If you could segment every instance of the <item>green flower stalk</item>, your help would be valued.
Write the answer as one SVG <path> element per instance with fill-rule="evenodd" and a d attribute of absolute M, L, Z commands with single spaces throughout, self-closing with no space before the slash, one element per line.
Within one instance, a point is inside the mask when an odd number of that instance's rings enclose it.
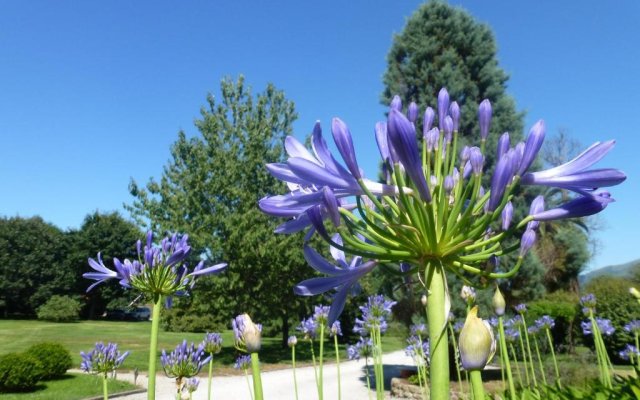
<path fill-rule="evenodd" d="M 294 287 L 297 294 L 311 296 L 335 290 L 328 323 L 335 321 L 343 309 L 348 294 L 360 278 L 378 267 L 393 269 L 400 275 L 419 275 L 426 289 L 431 361 L 430 368 L 431 397 L 438 400 L 449 398 L 447 318 L 450 306 L 446 272 L 454 273 L 466 286 L 479 277 L 484 282 L 512 277 L 517 273 L 525 256 L 535 243 L 538 222 L 591 215 L 601 211 L 612 201 L 610 193 L 597 189 L 620 184 L 626 177 L 622 172 L 611 169 L 589 170 L 592 165 L 603 157 L 613 146 L 613 142 L 597 143 L 566 164 L 543 171 L 529 172 L 544 140 L 545 126 L 541 120 L 532 127 L 525 142 L 509 147 L 508 135 L 497 153 L 497 162 L 491 176 L 484 176 L 486 136 L 490 133 L 492 109 L 489 100 L 483 100 L 479 107 L 480 147 L 458 148 L 460 107 L 452 104 L 445 88 L 439 91 L 437 105 L 438 127 L 431 128 L 436 112 L 426 110 L 422 135 L 423 144 L 419 147 L 416 129 L 418 105 L 410 105 L 406 116 L 402 110 L 402 101 L 396 96 L 391 103 L 386 122 L 376 123 L 375 132 L 385 176 L 384 184 L 367 179 L 359 167 L 349 127 L 339 118 L 332 119 L 331 130 L 337 148 L 345 164 L 341 166 L 328 149 L 319 123 L 313 128 L 312 152 L 292 136 L 286 139 L 285 148 L 289 157 L 286 162 L 269 164 L 267 168 L 273 176 L 287 183 L 291 193 L 266 197 L 258 202 L 262 211 L 273 216 L 291 218 L 276 229 L 277 233 L 294 233 L 310 228 L 336 251 L 352 255 L 360 262 L 331 264 L 305 243 L 305 258 L 314 269 L 326 276 L 305 280 Z M 511 221 L 509 210 L 521 185 L 539 185 L 572 190 L 577 197 L 558 208 L 549 210 L 538 207 L 521 221 Z M 511 269 L 488 267 L 488 261 L 515 252 L 519 255 Z M 491 182 L 488 188 L 481 187 L 484 181 Z"/>
<path fill-rule="evenodd" d="M 341 385 L 340 362 L 340 355 L 338 343 L 338 336 L 342 336 L 341 326 L 339 321 L 335 321 L 332 325 L 330 330 L 330 334 L 334 339 L 334 347 L 336 359 L 337 376 L 338 390 L 338 400 L 341 400 Z"/>
<path fill-rule="evenodd" d="M 537 336 L 541 331 L 535 326 L 533 326 L 528 328 L 529 333 L 532 337 L 532 341 L 533 341 L 539 368 L 542 380 L 544 385 L 547 385 L 546 375 L 538 343 Z"/>
<path fill-rule="evenodd" d="M 122 365 L 122 364 L 130 352 L 120 353 L 115 343 L 109 343 L 105 346 L 102 342 L 98 342 L 90 353 L 79 352 L 82 360 L 80 368 L 85 372 L 92 374 L 100 374 L 102 379 L 103 393 L 103 399 L 108 400 L 108 374 L 113 372 Z"/>
<path fill-rule="evenodd" d="M 492 305 L 498 320 L 500 354 L 501 363 L 505 373 L 506 373 L 509 390 L 510 400 L 516 400 L 515 384 L 514 383 L 513 378 L 506 341 L 503 317 L 505 313 L 506 303 L 504 298 L 498 286 L 497 285 L 492 300 Z"/>
<path fill-rule="evenodd" d="M 528 365 L 530 369 L 532 379 L 534 388 L 537 388 L 537 380 L 535 372 L 535 367 L 533 361 L 528 328 L 525 317 L 526 309 L 526 304 L 518 304 L 515 308 L 519 315 L 521 319 L 521 330 L 524 334 L 526 345 L 527 354 L 523 354 L 523 358 L 526 358 L 528 355 Z"/>
<path fill-rule="evenodd" d="M 538 330 L 544 331 L 552 357 L 553 362 L 554 366 L 555 376 L 555 382 L 558 387 L 561 388 L 560 376 L 557 361 L 555 354 L 554 346 L 551 334 L 551 330 L 555 325 L 555 320 L 546 314 L 539 319 L 535 321 L 535 325 Z"/>
<path fill-rule="evenodd" d="M 291 349 L 292 365 L 294 384 L 295 396 L 296 400 L 298 400 L 298 389 L 296 371 L 296 358 L 295 349 L 298 341 L 296 336 L 290 336 L 287 341 L 288 345 Z"/>
<path fill-rule="evenodd" d="M 206 333 L 203 343 L 205 352 L 209 354 L 211 357 L 208 368 L 207 400 L 211 400 L 213 365 L 213 355 L 220 353 L 222 349 L 222 343 L 223 341 L 221 335 L 218 333 Z"/>
<path fill-rule="evenodd" d="M 457 341 L 455 337 L 455 333 L 452 325 L 453 315 L 450 313 L 448 320 L 448 328 L 450 337 L 452 341 L 452 345 L 454 350 L 454 359 L 456 368 L 456 372 L 459 386 L 460 393 L 464 393 L 462 382 L 461 371 L 459 359 L 459 348 L 457 344 Z"/>

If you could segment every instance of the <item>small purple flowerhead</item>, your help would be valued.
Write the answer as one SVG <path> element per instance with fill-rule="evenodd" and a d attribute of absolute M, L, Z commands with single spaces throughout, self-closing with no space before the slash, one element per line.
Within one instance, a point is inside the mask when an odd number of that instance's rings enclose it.
<path fill-rule="evenodd" d="M 334 321 L 330 328 L 329 332 L 331 337 L 336 336 L 342 336 L 341 326 L 340 321 Z"/>
<path fill-rule="evenodd" d="M 464 285 L 463 284 L 460 295 L 461 297 L 466 303 L 470 304 L 474 302 L 476 298 L 476 292 L 474 288 L 470 286 Z"/>
<path fill-rule="evenodd" d="M 240 355 L 236 360 L 234 364 L 234 368 L 237 369 L 245 370 L 245 371 L 249 369 L 251 365 L 251 356 L 249 355 Z"/>
<path fill-rule="evenodd" d="M 203 343 L 205 352 L 212 354 L 217 354 L 221 351 L 222 347 L 223 340 L 220 333 L 206 333 Z"/>
<path fill-rule="evenodd" d="M 413 324 L 415 325 L 411 325 L 410 330 L 411 335 L 414 336 L 419 336 L 423 337 L 428 334 L 425 324 Z"/>
<path fill-rule="evenodd" d="M 408 118 L 410 122 L 415 123 L 417 119 L 419 111 L 417 104 L 415 102 L 411 102 L 409 105 L 407 113 L 407 118 Z"/>
<path fill-rule="evenodd" d="M 526 313 L 527 309 L 526 304 L 523 303 L 516 305 L 514 308 L 517 313 L 521 315 L 525 313 Z"/>
<path fill-rule="evenodd" d="M 640 353 L 636 347 L 632 345 L 628 344 L 627 344 L 624 349 L 619 352 L 619 356 L 624 360 L 630 360 L 635 361 L 640 355 Z"/>
<path fill-rule="evenodd" d="M 455 183 L 453 176 L 447 175 L 444 180 L 444 188 L 446 192 L 447 193 L 451 193 L 452 189 L 453 190 Z"/>
<path fill-rule="evenodd" d="M 633 320 L 624 326 L 624 330 L 630 333 L 632 333 L 636 335 L 640 335 L 640 320 Z"/>
<path fill-rule="evenodd" d="M 540 329 L 548 330 L 552 329 L 555 325 L 555 320 L 551 317 L 548 315 L 543 315 L 543 316 L 535 321 L 535 325 Z"/>
<path fill-rule="evenodd" d="M 199 378 L 195 377 L 194 377 L 187 380 L 183 388 L 183 390 L 190 394 L 196 391 L 198 388 L 200 382 Z"/>
<path fill-rule="evenodd" d="M 388 300 L 382 295 L 373 295 L 368 298 L 367 304 L 360 306 L 362 317 L 361 319 L 356 318 L 355 325 L 353 329 L 354 331 L 362 336 L 367 336 L 375 329 L 382 333 L 386 332 L 387 326 L 387 319 L 391 316 L 392 308 L 397 302 Z"/>
<path fill-rule="evenodd" d="M 488 137 L 491 120 L 492 114 L 492 109 L 490 101 L 487 98 L 480 103 L 478 110 L 478 115 L 480 127 L 480 135 L 483 142 Z"/>
<path fill-rule="evenodd" d="M 82 371 L 93 374 L 106 374 L 114 371 L 121 366 L 125 359 L 130 353 L 129 351 L 122 353 L 118 350 L 117 344 L 113 343 L 104 344 L 103 342 L 97 342 L 94 348 L 88 353 L 80 352 L 81 359 L 82 359 L 80 367 Z"/>
<path fill-rule="evenodd" d="M 427 151 L 430 152 L 438 149 L 439 133 L 438 128 L 432 128 L 432 129 L 428 131 L 426 135 L 426 139 Z"/>
<path fill-rule="evenodd" d="M 450 101 L 449 95 L 447 90 L 443 87 L 439 92 L 437 101 L 438 107 L 438 112 L 439 124 L 440 130 L 444 130 L 444 121 L 449 109 Z"/>
<path fill-rule="evenodd" d="M 593 310 L 595 309 L 597 303 L 595 295 L 592 292 L 581 297 L 580 302 L 581 305 L 586 308 Z"/>
<path fill-rule="evenodd" d="M 347 354 L 349 360 L 358 360 L 362 357 L 367 358 L 371 357 L 373 354 L 373 343 L 371 338 L 366 338 L 360 337 L 359 341 L 355 345 L 347 346 Z"/>
<path fill-rule="evenodd" d="M 314 306 L 314 312 L 312 316 L 312 317 L 315 322 L 316 326 L 322 326 L 326 327 L 328 322 L 328 317 L 330 310 L 330 306 L 319 305 L 318 306 Z"/>
<path fill-rule="evenodd" d="M 206 357 L 203 343 L 197 347 L 192 343 L 188 345 L 186 339 L 169 354 L 163 349 L 161 355 L 161 362 L 166 375 L 171 378 L 181 379 L 194 377 L 199 373 L 203 366 L 210 362 L 211 356 Z"/>
<path fill-rule="evenodd" d="M 453 127 L 453 131 L 456 132 L 459 130 L 460 114 L 460 108 L 457 102 L 453 101 L 450 106 L 449 112 L 452 119 Z"/>
<path fill-rule="evenodd" d="M 296 336 L 294 335 L 290 335 L 287 341 L 287 343 L 289 347 L 294 347 L 296 346 L 298 341 Z"/>

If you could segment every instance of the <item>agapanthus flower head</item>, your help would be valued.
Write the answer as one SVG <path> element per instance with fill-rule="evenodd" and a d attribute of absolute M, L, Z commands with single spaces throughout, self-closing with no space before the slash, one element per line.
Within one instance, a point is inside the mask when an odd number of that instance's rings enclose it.
<path fill-rule="evenodd" d="M 505 329 L 505 339 L 507 342 L 514 343 L 519 340 L 519 330 L 515 328 L 507 328 L 509 329 Z"/>
<path fill-rule="evenodd" d="M 454 332 L 459 333 L 462 329 L 464 325 L 464 321 L 456 321 L 453 326 Z"/>
<path fill-rule="evenodd" d="M 89 272 L 82 275 L 86 278 L 97 281 L 86 290 L 89 291 L 99 284 L 113 278 L 119 279 L 122 286 L 137 289 L 154 301 L 160 296 L 170 296 L 186 294 L 193 286 L 197 278 L 204 275 L 219 273 L 226 267 L 226 262 L 208 267 L 204 267 L 204 261 L 200 261 L 190 273 L 187 264 L 183 263 L 191 253 L 191 248 L 188 243 L 188 236 L 175 234 L 164 238 L 158 246 L 153 244 L 153 233 L 149 231 L 146 237 L 146 243 L 143 247 L 139 239 L 136 245 L 139 259 L 133 261 L 126 259 L 121 262 L 118 258 L 113 259 L 115 271 L 106 268 L 99 252 L 96 260 L 89 258 L 89 265 L 97 272 Z"/>
<path fill-rule="evenodd" d="M 106 374 L 114 371 L 121 366 L 125 359 L 130 354 L 129 350 L 121 354 L 116 343 L 107 343 L 106 345 L 102 342 L 96 342 L 94 349 L 87 353 L 80 352 L 81 359 L 82 359 L 80 367 L 82 371 L 94 374 Z"/>
<path fill-rule="evenodd" d="M 596 305 L 596 298 L 594 294 L 592 292 L 581 297 L 580 302 L 580 304 L 584 307 L 592 310 L 595 309 Z"/>
<path fill-rule="evenodd" d="M 194 377 L 199 373 L 203 366 L 207 365 L 211 360 L 211 356 L 206 356 L 203 343 L 196 347 L 193 343 L 187 344 L 186 339 L 169 354 L 163 349 L 161 355 L 161 362 L 165 373 L 168 377 L 178 379 Z"/>
<path fill-rule="evenodd" d="M 555 320 L 551 317 L 548 315 L 543 315 L 543 316 L 535 321 L 535 326 L 536 326 L 540 329 L 548 330 L 552 329 L 555 325 Z"/>
<path fill-rule="evenodd" d="M 526 304 L 522 303 L 517 305 L 514 308 L 517 313 L 521 315 L 527 312 L 527 308 Z"/>
<path fill-rule="evenodd" d="M 316 325 L 322 325 L 326 327 L 327 327 L 328 320 L 328 316 L 330 311 L 330 306 L 319 305 L 318 306 L 314 306 L 314 312 L 312 316 L 312 317 L 316 323 Z"/>
<path fill-rule="evenodd" d="M 373 295 L 368 298 L 367 304 L 359 307 L 361 311 L 362 315 L 361 319 L 356 318 L 354 329 L 354 332 L 358 333 L 362 336 L 367 336 L 371 333 L 373 329 L 379 329 L 380 333 L 385 333 L 388 326 L 387 319 L 391 316 L 392 308 L 396 303 L 395 301 L 388 300 L 382 295 Z"/>
<path fill-rule="evenodd" d="M 474 302 L 476 298 L 476 292 L 474 288 L 470 286 L 464 285 L 463 284 L 460 295 L 461 297 L 466 303 L 470 304 Z"/>
<path fill-rule="evenodd" d="M 223 341 L 222 337 L 220 333 L 211 333 L 207 332 L 203 341 L 204 349 L 206 353 L 213 354 L 218 354 L 222 349 L 222 345 Z"/>
<path fill-rule="evenodd" d="M 611 336 L 615 331 L 615 329 L 612 324 L 611 320 L 603 318 L 596 317 L 595 320 L 597 327 L 603 335 L 607 336 Z M 581 327 L 585 336 L 592 335 L 592 323 L 590 320 L 586 320 L 581 323 Z"/>
<path fill-rule="evenodd" d="M 405 349 L 405 354 L 413 358 L 416 362 L 420 363 L 424 363 L 428 364 L 429 362 L 430 355 L 429 340 L 413 335 L 407 338 L 408 345 Z"/>
<path fill-rule="evenodd" d="M 305 243 L 305 257 L 312 267 L 326 276 L 305 280 L 296 286 L 295 293 L 302 295 L 314 295 L 336 290 L 328 319 L 328 325 L 336 320 L 343 308 L 347 294 L 359 279 L 379 265 L 397 270 L 400 275 L 421 274 L 440 267 L 470 280 L 508 279 L 518 272 L 525 256 L 535 243 L 537 224 L 541 221 L 589 215 L 601 211 L 613 200 L 609 193 L 598 188 L 619 184 L 625 175 L 615 170 L 587 170 L 613 147 L 608 143 L 596 144 L 569 163 L 543 171 L 529 172 L 545 138 L 545 125 L 542 120 L 534 124 L 524 142 L 513 143 L 507 132 L 498 141 L 496 165 L 486 165 L 486 139 L 491 129 L 492 107 L 487 99 L 478 106 L 480 144 L 459 152 L 457 140 L 448 141 L 459 127 L 459 107 L 444 88 L 438 94 L 437 108 L 439 129 L 433 127 L 435 111 L 425 107 L 421 138 L 415 133 L 419 106 L 411 103 L 404 114 L 400 97 L 393 97 L 386 121 L 375 124 L 375 136 L 384 169 L 384 184 L 367 180 L 358 167 L 351 135 L 346 125 L 339 119 L 333 119 L 332 130 L 336 144 L 346 167 L 337 162 L 323 139 L 319 123 L 314 127 L 311 150 L 291 136 L 285 140 L 287 161 L 266 166 L 273 176 L 287 183 L 290 193 L 265 197 L 258 204 L 266 214 L 290 219 L 276 229 L 281 233 L 293 233 L 309 228 Z M 513 210 L 521 208 L 515 195 L 523 184 L 551 186 L 571 190 L 580 195 L 557 208 L 533 207 L 525 220 L 514 221 Z M 315 232 L 333 248 L 358 257 L 358 265 L 328 262 L 309 247 L 309 239 Z M 519 251 L 517 261 L 506 268 L 488 268 L 487 260 Z M 490 188 L 482 187 L 483 182 L 490 182 Z M 355 197 L 355 204 L 346 202 Z M 339 242 L 333 233 L 339 233 Z"/>
<path fill-rule="evenodd" d="M 188 379 L 185 383 L 183 387 L 183 391 L 185 391 L 190 394 L 196 391 L 198 388 L 200 382 L 199 378 L 195 377 Z"/>
<path fill-rule="evenodd" d="M 418 324 L 411 325 L 410 330 L 411 336 L 418 336 L 422 337 L 426 336 L 428 332 L 426 327 L 425 324 L 422 323 Z"/>
<path fill-rule="evenodd" d="M 640 353 L 636 347 L 630 344 L 627 344 L 624 349 L 619 352 L 619 356 L 624 360 L 631 360 L 629 359 L 636 360 L 640 355 Z"/>
<path fill-rule="evenodd" d="M 235 370 L 236 369 L 240 369 L 246 371 L 250 368 L 251 364 L 251 356 L 249 355 L 241 355 L 236 358 L 234 365 Z"/>
<path fill-rule="evenodd" d="M 235 346 L 238 350 L 250 353 L 254 353 L 259 351 L 261 347 L 261 338 L 262 324 L 254 324 L 247 313 L 236 316 L 232 321 L 232 327 L 234 332 L 235 342 Z"/>
<path fill-rule="evenodd" d="M 288 337 L 287 344 L 290 347 L 294 347 L 297 345 L 298 341 L 297 337 L 294 335 L 292 335 Z"/>
<path fill-rule="evenodd" d="M 640 320 L 632 320 L 624 326 L 624 330 L 631 333 L 638 335 L 640 335 Z"/>
<path fill-rule="evenodd" d="M 371 338 L 360 337 L 358 341 L 355 345 L 351 345 L 347 347 L 347 355 L 349 360 L 358 360 L 362 357 L 367 358 L 371 357 L 373 354 L 373 343 Z"/>
<path fill-rule="evenodd" d="M 330 334 L 330 336 L 342 336 L 341 326 L 340 321 L 334 321 L 329 330 Z"/>
<path fill-rule="evenodd" d="M 528 333 L 533 336 L 535 336 L 542 330 L 536 325 L 532 325 L 527 328 Z"/>

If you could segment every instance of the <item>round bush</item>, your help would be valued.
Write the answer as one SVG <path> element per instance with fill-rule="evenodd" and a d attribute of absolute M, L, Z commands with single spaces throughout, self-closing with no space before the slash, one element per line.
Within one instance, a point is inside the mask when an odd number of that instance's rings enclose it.
<path fill-rule="evenodd" d="M 63 376 L 68 369 L 72 367 L 72 360 L 70 352 L 62 345 L 55 343 L 49 343 L 46 342 L 33 345 L 25 353 L 35 358 L 41 363 L 42 369 L 42 379 L 46 380 Z"/>
<path fill-rule="evenodd" d="M 22 353 L 10 353 L 0 357 L 0 391 L 11 392 L 22 391 L 26 391 L 34 389 L 37 383 L 41 379 L 42 371 L 42 367 L 40 363 L 37 359 L 30 355 Z"/>
<path fill-rule="evenodd" d="M 55 322 L 72 322 L 78 320 L 81 306 L 78 301 L 68 296 L 64 296 L 54 295 L 43 305 L 38 308 L 37 313 L 37 319 Z"/>

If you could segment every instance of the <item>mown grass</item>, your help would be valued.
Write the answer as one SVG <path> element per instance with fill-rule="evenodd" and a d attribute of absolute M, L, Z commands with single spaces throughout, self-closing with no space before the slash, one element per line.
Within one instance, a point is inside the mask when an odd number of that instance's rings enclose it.
<path fill-rule="evenodd" d="M 67 373 L 64 377 L 54 380 L 39 383 L 33 391 L 18 393 L 4 393 L 0 392 L 0 399 L 5 400 L 71 400 L 84 399 L 90 397 L 102 395 L 102 379 L 98 376 L 82 374 L 71 374 Z M 129 383 L 109 379 L 108 386 L 109 395 L 119 392 L 135 389 L 137 387 Z"/>
<path fill-rule="evenodd" d="M 141 371 L 147 370 L 149 339 L 151 322 L 107 321 L 83 321 L 75 323 L 56 323 L 28 320 L 0 320 L 0 354 L 23 351 L 35 343 L 51 341 L 64 345 L 72 354 L 74 365 L 78 369 L 80 362 L 80 351 L 90 351 L 97 341 L 117 343 L 121 351 L 132 351 L 123 366 L 122 370 L 132 370 L 137 368 Z M 263 345 L 260 354 L 261 362 L 265 364 L 290 364 L 291 349 L 281 347 L 281 338 L 263 338 Z M 169 351 L 183 340 L 198 343 L 202 341 L 204 333 L 181 333 L 160 331 L 158 348 Z M 233 334 L 231 330 L 222 332 L 223 348 L 222 352 L 214 357 L 214 367 L 232 366 L 238 353 L 233 346 Z M 404 338 L 396 336 L 383 336 L 383 350 L 388 351 L 398 350 L 405 346 Z M 296 352 L 297 362 L 311 361 L 311 353 L 309 343 L 300 339 Z M 334 359 L 333 340 L 329 343 L 325 342 L 325 360 Z M 341 359 L 346 359 L 346 344 L 340 344 Z"/>

